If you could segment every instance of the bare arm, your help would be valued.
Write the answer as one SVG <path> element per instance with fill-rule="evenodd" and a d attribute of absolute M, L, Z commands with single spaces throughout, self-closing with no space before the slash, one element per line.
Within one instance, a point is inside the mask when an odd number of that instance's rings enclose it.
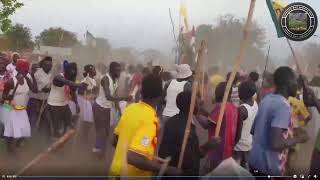
<path fill-rule="evenodd" d="M 150 160 L 145 157 L 144 156 L 129 150 L 127 154 L 127 158 L 128 164 L 130 164 L 138 168 L 143 170 L 155 172 L 159 172 L 161 168 L 161 164 L 158 161 L 154 160 Z M 171 175 L 180 175 L 182 174 L 181 170 L 178 169 L 174 167 L 170 167 L 170 166 L 166 169 L 166 173 L 164 174 Z"/>
<path fill-rule="evenodd" d="M 112 145 L 114 148 L 117 146 L 119 136 L 117 134 L 113 134 L 113 138 Z"/>
<path fill-rule="evenodd" d="M 211 150 L 216 148 L 221 142 L 221 141 L 220 137 L 217 138 L 209 139 L 204 145 L 200 146 L 200 155 L 201 157 L 205 157 L 205 156 L 207 153 L 208 152 Z"/>
<path fill-rule="evenodd" d="M 128 163 L 140 169 L 148 171 L 157 172 L 160 170 L 161 166 L 161 164 L 156 161 L 150 160 L 145 157 L 144 156 L 129 150 L 127 156 Z"/>
<path fill-rule="evenodd" d="M 271 130 L 270 134 L 271 136 L 271 146 L 273 150 L 280 152 L 285 149 L 289 148 L 299 143 L 302 143 L 308 140 L 308 139 L 307 135 L 305 131 L 303 132 L 297 133 L 297 136 L 290 138 L 290 137 L 286 139 L 284 138 L 283 134 L 286 130 L 279 128 L 272 127 Z"/>
<path fill-rule="evenodd" d="M 166 83 L 164 87 L 162 96 L 161 100 L 162 102 L 161 103 L 165 105 L 166 103 L 166 99 L 165 99 L 167 94 L 167 90 L 171 82 L 172 81 L 170 81 Z"/>
<path fill-rule="evenodd" d="M 29 87 L 32 92 L 37 93 L 38 93 L 38 89 L 37 82 L 34 76 L 34 74 L 30 74 L 32 79 L 31 81 L 27 75 L 25 78 Z"/>
<path fill-rule="evenodd" d="M 77 105 L 78 103 L 76 93 L 76 88 L 70 88 L 70 93 L 72 101 Z"/>
<path fill-rule="evenodd" d="M 241 106 L 238 109 L 238 123 L 237 128 L 236 139 L 236 143 L 235 143 L 236 145 L 239 141 L 240 140 L 242 131 L 243 123 L 247 118 L 248 117 L 248 113 L 245 107 Z"/>
<path fill-rule="evenodd" d="M 60 75 L 58 75 L 54 77 L 53 83 L 55 86 L 62 87 L 63 85 L 67 85 L 71 87 L 77 88 L 80 87 L 80 84 L 78 84 L 72 81 L 66 79 L 62 76 Z"/>
<path fill-rule="evenodd" d="M 111 95 L 109 87 L 109 79 L 107 77 L 103 77 L 101 81 L 101 86 L 103 87 L 105 94 L 106 99 L 110 101 L 116 102 L 117 101 L 122 101 L 127 99 L 127 97 L 115 97 Z"/>
<path fill-rule="evenodd" d="M 206 117 L 201 115 L 196 115 L 196 118 L 199 123 L 202 127 L 202 128 L 207 129 L 211 128 L 216 125 L 210 120 Z"/>

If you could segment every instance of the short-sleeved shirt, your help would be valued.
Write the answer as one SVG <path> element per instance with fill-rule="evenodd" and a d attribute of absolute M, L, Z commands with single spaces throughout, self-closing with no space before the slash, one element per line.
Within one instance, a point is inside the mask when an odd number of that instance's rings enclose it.
<path fill-rule="evenodd" d="M 277 152 L 272 149 L 271 142 L 271 128 L 280 128 L 286 130 L 283 134 L 283 136 L 285 139 L 292 136 L 292 131 L 291 110 L 290 105 L 287 99 L 282 96 L 275 94 L 269 94 L 261 101 L 260 105 L 253 127 L 253 146 L 249 155 L 249 164 L 254 168 L 260 172 L 264 174 L 275 175 L 284 175 L 285 171 L 288 151 L 287 149 L 281 152 Z"/>
<path fill-rule="evenodd" d="M 156 112 L 154 108 L 143 102 L 139 102 L 131 105 L 126 108 L 114 132 L 118 137 L 118 142 L 115 151 L 114 157 L 112 162 L 110 171 L 110 175 L 115 176 L 125 175 L 130 176 L 152 176 L 152 172 L 143 170 L 131 165 L 127 163 L 126 159 L 128 150 L 135 152 L 151 160 L 153 159 L 157 142 L 157 128 L 158 120 Z"/>
<path fill-rule="evenodd" d="M 209 81 L 211 86 L 215 87 L 214 88 L 214 90 L 216 86 L 217 87 L 220 83 L 224 81 L 224 77 L 220 75 L 216 74 L 211 76 L 210 75 Z"/>
<path fill-rule="evenodd" d="M 34 93 L 31 91 L 30 91 L 29 95 L 32 99 L 33 98 L 41 100 L 46 100 L 48 97 L 49 93 L 42 92 L 42 89 L 46 87 L 49 87 L 52 80 L 52 75 L 51 73 L 47 73 L 41 68 L 39 69 L 38 69 L 34 75 L 35 79 L 37 83 L 38 89 L 38 93 Z"/>

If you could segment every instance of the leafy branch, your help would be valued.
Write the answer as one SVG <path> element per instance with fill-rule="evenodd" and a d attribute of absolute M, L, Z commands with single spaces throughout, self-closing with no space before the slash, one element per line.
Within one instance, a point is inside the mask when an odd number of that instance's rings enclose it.
<path fill-rule="evenodd" d="M 24 4 L 15 0 L 0 0 L 0 28 L 2 32 L 6 32 L 11 29 L 12 22 L 9 18 L 10 16 L 14 14 L 17 9 L 22 7 Z"/>

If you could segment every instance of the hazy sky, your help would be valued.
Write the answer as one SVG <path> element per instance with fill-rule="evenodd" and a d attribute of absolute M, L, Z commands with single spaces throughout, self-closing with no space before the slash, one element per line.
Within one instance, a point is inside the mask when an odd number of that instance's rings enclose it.
<path fill-rule="evenodd" d="M 169 54 L 174 44 L 170 19 L 168 9 L 170 8 L 172 12 L 174 21 L 177 29 L 179 22 L 179 8 L 180 0 L 21 0 L 26 4 L 13 17 L 13 22 L 22 23 L 31 28 L 33 35 L 38 35 L 44 28 L 60 26 L 70 31 L 76 32 L 79 38 L 84 38 L 84 33 L 88 30 L 95 36 L 104 37 L 110 40 L 113 47 L 119 47 L 132 46 L 138 49 L 155 48 Z M 229 13 L 236 15 L 238 17 L 246 17 L 250 0 L 186 0 L 186 6 L 189 16 L 189 25 L 210 24 L 214 24 L 217 16 Z M 277 39 L 273 23 L 266 5 L 265 0 L 256 0 L 256 7 L 254 15 L 254 19 L 260 22 L 258 23 L 267 30 L 268 40 L 271 44 L 271 55 L 283 58 L 289 54 L 289 49 L 286 43 L 285 39 Z M 312 6 L 320 17 L 320 0 L 300 0 Z M 296 49 L 309 42 L 314 41 L 320 41 L 318 38 L 313 38 L 301 43 L 293 43 Z M 299 1 L 299 0 L 283 0 L 289 3 Z M 318 28 L 317 34 L 320 34 L 320 29 Z"/>

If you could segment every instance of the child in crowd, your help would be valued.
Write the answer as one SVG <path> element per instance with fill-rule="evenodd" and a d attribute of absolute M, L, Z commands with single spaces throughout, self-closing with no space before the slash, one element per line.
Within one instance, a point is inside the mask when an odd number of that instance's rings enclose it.
<path fill-rule="evenodd" d="M 251 151 L 252 143 L 252 136 L 250 133 L 255 117 L 258 111 L 258 104 L 254 100 L 253 98 L 256 92 L 256 88 L 254 82 L 250 81 L 245 81 L 240 84 L 239 89 L 239 97 L 241 101 L 241 104 L 238 109 L 238 121 L 236 141 L 236 145 L 234 149 L 234 159 L 243 167 L 249 169 L 248 162 L 248 156 L 250 149 Z"/>

